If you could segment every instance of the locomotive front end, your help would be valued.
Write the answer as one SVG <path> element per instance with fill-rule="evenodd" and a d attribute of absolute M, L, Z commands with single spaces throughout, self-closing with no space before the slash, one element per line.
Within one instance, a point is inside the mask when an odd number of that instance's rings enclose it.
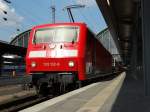
<path fill-rule="evenodd" d="M 52 26 L 54 27 L 44 28 L 39 28 L 34 30 L 33 35 L 32 42 L 30 45 L 30 49 L 27 55 L 27 71 L 30 75 L 30 73 L 41 72 L 47 72 L 72 71 L 77 71 L 77 64 L 76 59 L 78 55 L 78 43 L 79 29 L 78 27 L 70 26 L 58 26 L 56 27 Z"/>
<path fill-rule="evenodd" d="M 58 25 L 53 25 L 40 26 L 33 28 L 31 33 L 26 57 L 26 69 L 28 74 L 32 75 L 33 79 L 33 83 L 37 84 L 38 82 L 42 82 L 44 78 L 44 82 L 49 83 L 53 83 L 55 82 L 60 83 L 72 83 L 77 77 L 78 72 L 79 56 L 79 35 L 80 27 L 77 25 Z M 50 81 L 55 81 L 53 82 Z"/>

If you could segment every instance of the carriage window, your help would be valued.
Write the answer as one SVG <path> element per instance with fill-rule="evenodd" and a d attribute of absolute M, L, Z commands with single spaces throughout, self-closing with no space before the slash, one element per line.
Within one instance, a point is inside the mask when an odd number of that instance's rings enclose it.
<path fill-rule="evenodd" d="M 36 31 L 34 41 L 36 43 L 45 43 L 60 42 L 72 42 L 72 41 L 76 42 L 77 40 L 78 35 L 79 31 L 79 28 L 77 27 L 54 27 L 56 28 L 52 28 L 40 29 Z"/>

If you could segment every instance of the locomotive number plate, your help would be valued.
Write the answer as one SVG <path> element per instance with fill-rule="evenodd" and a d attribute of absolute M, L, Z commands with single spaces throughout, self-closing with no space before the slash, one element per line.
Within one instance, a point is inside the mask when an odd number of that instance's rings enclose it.
<path fill-rule="evenodd" d="M 51 63 L 46 62 L 48 63 L 43 63 L 43 66 L 50 66 L 55 67 L 56 66 L 60 66 L 60 63 L 58 62 L 49 62 Z"/>

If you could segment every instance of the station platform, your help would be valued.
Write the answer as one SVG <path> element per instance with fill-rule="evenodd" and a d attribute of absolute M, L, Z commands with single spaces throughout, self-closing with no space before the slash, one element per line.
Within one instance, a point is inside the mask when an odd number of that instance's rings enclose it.
<path fill-rule="evenodd" d="M 112 80 L 100 82 L 94 83 L 92 84 L 81 88 L 65 94 L 55 98 L 49 100 L 36 105 L 26 109 L 19 111 L 22 112 L 102 112 L 109 112 L 111 109 L 122 85 L 124 81 L 126 74 L 125 72 L 124 72 Z"/>

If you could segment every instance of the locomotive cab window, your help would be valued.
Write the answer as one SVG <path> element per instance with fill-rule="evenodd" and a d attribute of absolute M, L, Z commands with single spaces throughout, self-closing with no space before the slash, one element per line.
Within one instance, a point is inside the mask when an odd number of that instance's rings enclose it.
<path fill-rule="evenodd" d="M 65 42 L 77 42 L 79 33 L 79 28 L 77 27 L 54 27 L 56 28 L 52 27 L 54 28 L 50 28 L 40 29 L 36 30 L 33 42 L 38 44 L 39 43 L 50 43 Z"/>

